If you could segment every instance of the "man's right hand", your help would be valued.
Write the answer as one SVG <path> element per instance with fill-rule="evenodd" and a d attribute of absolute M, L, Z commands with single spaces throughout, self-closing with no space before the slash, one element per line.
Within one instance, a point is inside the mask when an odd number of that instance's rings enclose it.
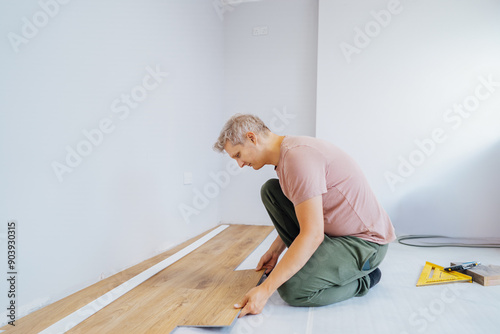
<path fill-rule="evenodd" d="M 264 268 L 265 268 L 265 274 L 267 274 L 272 271 L 272 270 L 276 265 L 280 254 L 270 250 L 268 250 L 261 258 L 257 266 L 256 271 L 258 271 Z"/>
<path fill-rule="evenodd" d="M 276 265 L 278 261 L 279 257 L 286 247 L 280 237 L 278 236 L 269 249 L 261 258 L 257 266 L 256 271 L 258 271 L 265 268 L 265 274 L 270 273 Z"/>

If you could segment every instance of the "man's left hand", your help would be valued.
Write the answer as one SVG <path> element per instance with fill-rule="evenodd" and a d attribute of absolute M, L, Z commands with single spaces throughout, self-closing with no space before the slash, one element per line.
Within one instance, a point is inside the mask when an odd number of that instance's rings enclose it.
<path fill-rule="evenodd" d="M 257 314 L 261 313 L 265 305 L 271 294 L 267 291 L 263 285 L 258 286 L 253 288 L 244 296 L 242 301 L 238 304 L 233 305 L 236 308 L 243 308 L 241 312 L 238 317 L 238 319 L 248 314 Z"/>

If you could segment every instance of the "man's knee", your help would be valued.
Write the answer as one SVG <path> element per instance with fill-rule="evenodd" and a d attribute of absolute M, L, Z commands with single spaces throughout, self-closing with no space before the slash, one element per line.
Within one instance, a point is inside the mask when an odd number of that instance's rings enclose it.
<path fill-rule="evenodd" d="M 334 285 L 327 287 L 322 287 L 311 285 L 311 279 L 301 279 L 295 276 L 278 288 L 278 292 L 283 300 L 289 305 L 299 307 L 313 307 L 329 305 L 340 302 L 355 296 L 357 292 L 359 284 L 359 281 L 352 282 L 356 289 L 353 289 L 354 286 L 342 286 Z"/>
<path fill-rule="evenodd" d="M 304 305 L 304 301 L 307 301 L 307 296 L 298 293 L 298 291 L 287 287 L 286 283 L 279 288 L 278 287 L 278 292 L 282 299 L 288 304 L 292 306 L 307 306 L 309 305 Z"/>
<path fill-rule="evenodd" d="M 309 293 L 304 290 L 302 285 L 299 281 L 293 278 L 288 281 L 278 288 L 278 292 L 282 299 L 288 304 L 292 306 L 301 307 L 316 306 L 312 301 L 314 294 Z"/>

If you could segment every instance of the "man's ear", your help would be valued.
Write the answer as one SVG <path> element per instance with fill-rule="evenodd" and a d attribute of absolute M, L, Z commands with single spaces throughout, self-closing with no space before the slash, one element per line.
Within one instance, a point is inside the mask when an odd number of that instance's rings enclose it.
<path fill-rule="evenodd" d="M 246 137 L 247 135 L 248 140 L 249 138 L 253 144 L 255 144 L 257 139 L 255 133 L 251 132 L 247 132 Z"/>

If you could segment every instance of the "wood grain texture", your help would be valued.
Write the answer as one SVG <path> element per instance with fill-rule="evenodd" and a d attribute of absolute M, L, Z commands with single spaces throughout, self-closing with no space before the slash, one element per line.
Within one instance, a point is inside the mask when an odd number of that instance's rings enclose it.
<path fill-rule="evenodd" d="M 470 269 L 465 270 L 464 273 L 472 277 L 474 282 L 476 282 L 484 286 L 489 286 L 500 285 L 500 266 L 490 265 L 480 265 Z M 452 266 L 464 263 L 462 262 L 451 262 Z"/>
<path fill-rule="evenodd" d="M 232 307 L 249 289 L 257 284 L 263 273 L 252 270 L 240 271 L 233 271 L 267 236 L 274 228 L 267 226 L 232 225 L 200 247 L 152 277 L 71 329 L 66 333 L 169 333 L 179 325 L 200 326 L 230 326 L 239 311 Z M 5 333 L 37 333 L 70 314 L 146 269 L 168 257 L 203 236 L 207 232 L 153 258 L 106 279 L 16 321 L 16 327 L 4 326 Z"/>

